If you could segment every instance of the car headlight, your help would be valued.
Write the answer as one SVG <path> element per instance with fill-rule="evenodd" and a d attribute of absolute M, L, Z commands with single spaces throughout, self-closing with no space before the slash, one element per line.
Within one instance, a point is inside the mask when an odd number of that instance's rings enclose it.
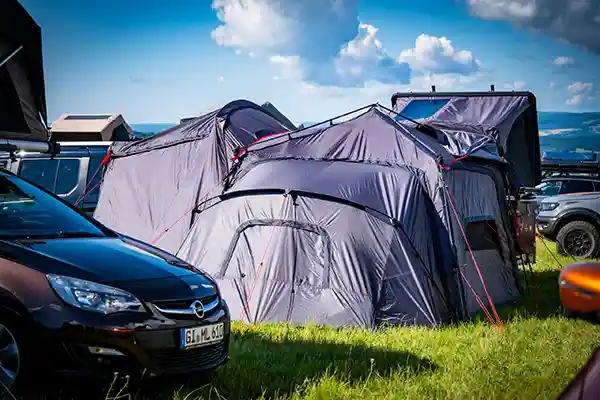
<path fill-rule="evenodd" d="M 540 207 L 540 211 L 552 211 L 556 209 L 559 205 L 558 203 L 544 203 L 542 202 Z"/>
<path fill-rule="evenodd" d="M 104 314 L 109 314 L 121 312 L 145 312 L 143 305 L 136 297 L 129 293 L 120 289 L 88 281 L 75 278 L 58 275 L 48 274 L 47 279 L 52 287 L 63 301 L 72 306 L 86 310 Z"/>

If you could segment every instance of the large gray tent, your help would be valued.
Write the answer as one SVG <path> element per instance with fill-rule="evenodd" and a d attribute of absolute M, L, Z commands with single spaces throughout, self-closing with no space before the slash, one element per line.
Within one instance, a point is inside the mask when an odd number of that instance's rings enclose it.
<path fill-rule="evenodd" d="M 243 147 L 264 136 L 288 130 L 265 109 L 249 101 L 238 100 L 229 103 L 222 108 L 198 117 L 187 120 L 179 125 L 143 140 L 115 144 L 111 149 L 111 156 L 105 172 L 101 193 L 94 217 L 114 230 L 147 242 L 151 242 L 168 251 L 175 252 L 181 244 L 194 218 L 194 207 L 213 191 L 228 172 L 237 148 Z"/>
<path fill-rule="evenodd" d="M 523 292 L 517 274 L 515 227 L 510 213 L 508 171 L 511 167 L 498 153 L 499 139 L 489 134 L 489 129 L 467 124 L 461 130 L 456 123 L 452 129 L 426 129 L 416 124 L 399 122 L 377 105 L 358 117 L 330 127 L 316 127 L 274 136 L 252 145 L 243 152 L 221 188 L 220 196 L 204 202 L 177 255 L 215 276 L 235 318 L 252 322 L 288 321 L 302 323 L 310 321 L 339 326 L 350 325 L 375 326 L 383 322 L 423 325 L 435 325 L 443 321 L 466 318 L 492 303 L 496 305 L 511 301 Z"/>

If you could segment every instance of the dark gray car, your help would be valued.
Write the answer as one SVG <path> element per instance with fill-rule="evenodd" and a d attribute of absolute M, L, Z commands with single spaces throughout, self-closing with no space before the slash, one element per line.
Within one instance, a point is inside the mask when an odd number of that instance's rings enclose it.
<path fill-rule="evenodd" d="M 78 207 L 91 215 L 96 207 L 99 197 L 101 181 L 103 173 L 102 163 L 112 142 L 61 142 L 61 153 L 52 156 L 48 154 L 22 151 L 14 153 L 14 158 L 10 158 L 8 154 L 0 154 L 0 166 L 11 172 L 32 182 L 57 195 L 66 201 Z"/>

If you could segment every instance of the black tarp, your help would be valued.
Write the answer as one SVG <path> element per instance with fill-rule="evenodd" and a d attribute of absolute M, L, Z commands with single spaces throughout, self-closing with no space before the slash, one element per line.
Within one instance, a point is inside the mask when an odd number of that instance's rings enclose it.
<path fill-rule="evenodd" d="M 48 140 L 47 123 L 47 117 L 43 65 L 41 28 L 17 0 L 1 0 L 0 5 L 0 64 L 16 51 L 21 48 L 9 61 L 0 66 L 0 138 L 7 139 L 36 140 Z"/>

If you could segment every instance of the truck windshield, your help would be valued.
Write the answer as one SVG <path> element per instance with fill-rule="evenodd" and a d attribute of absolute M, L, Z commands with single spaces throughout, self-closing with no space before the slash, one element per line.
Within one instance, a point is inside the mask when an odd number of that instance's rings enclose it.
<path fill-rule="evenodd" d="M 102 230 L 63 203 L 41 190 L 17 177 L 0 173 L 0 239 L 7 239 L 89 237 L 103 237 L 107 236 Z"/>

